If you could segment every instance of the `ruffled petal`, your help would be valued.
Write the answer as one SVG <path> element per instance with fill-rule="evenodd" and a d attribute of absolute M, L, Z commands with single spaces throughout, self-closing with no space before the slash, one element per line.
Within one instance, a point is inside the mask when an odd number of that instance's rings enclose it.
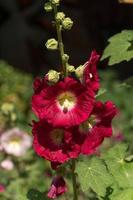
<path fill-rule="evenodd" d="M 97 64 L 99 60 L 100 57 L 95 50 L 93 51 L 92 51 L 90 59 L 86 62 L 84 66 L 86 67 L 84 67 L 83 78 L 83 82 L 89 86 L 87 87 L 91 87 L 94 91 L 97 91 L 98 90 L 100 86 L 99 77 L 97 71 Z"/>
<path fill-rule="evenodd" d="M 57 129 L 57 131 L 49 124 L 46 121 L 42 120 L 38 122 L 33 122 L 33 128 L 32 130 L 34 138 L 33 141 L 33 145 L 34 149 L 39 156 L 43 157 L 48 160 L 55 163 L 63 163 L 69 160 L 69 159 L 78 157 L 78 156 L 80 152 L 80 146 L 74 142 L 73 134 L 68 130 L 67 130 Z M 61 134 L 63 135 L 60 135 L 60 130 L 61 130 Z M 58 132 L 59 130 L 59 134 Z"/>
<path fill-rule="evenodd" d="M 61 81 L 53 86 L 49 86 L 44 89 L 38 94 L 33 95 L 32 100 L 32 108 L 34 112 L 40 119 L 44 119 L 46 120 L 54 126 L 56 127 L 60 126 L 63 127 L 67 127 L 74 126 L 79 124 L 88 118 L 93 108 L 94 100 L 94 94 L 92 90 L 88 89 L 79 82 L 71 78 L 68 77 L 63 80 L 65 81 Z M 70 98 L 72 99 L 74 95 L 74 98 L 72 103 L 72 107 L 68 108 L 66 112 L 65 113 L 63 108 L 59 105 L 58 99 L 61 95 L 66 93 L 70 94 Z"/>

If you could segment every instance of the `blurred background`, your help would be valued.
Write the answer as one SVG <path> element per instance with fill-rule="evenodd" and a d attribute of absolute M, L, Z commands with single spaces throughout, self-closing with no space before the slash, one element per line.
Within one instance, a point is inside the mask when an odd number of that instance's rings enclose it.
<path fill-rule="evenodd" d="M 35 75 L 43 71 L 47 72 L 49 68 L 57 68 L 60 63 L 56 53 L 47 51 L 45 47 L 45 43 L 47 39 L 55 36 L 56 34 L 55 29 L 51 23 L 52 18 L 51 13 L 46 13 L 43 8 L 45 1 L 31 0 L 1 0 L 0 3 L 0 59 L 4 60 L 14 67 Z M 63 36 L 65 45 L 66 52 L 71 56 L 71 63 L 76 66 L 77 66 L 85 62 L 92 49 L 96 49 L 101 54 L 107 43 L 108 38 L 124 29 L 133 29 L 133 4 L 127 4 L 119 3 L 118 0 L 95 0 L 91 1 L 85 0 L 84 1 L 78 0 L 63 0 L 61 8 L 64 12 L 74 20 L 74 26 L 70 32 L 64 32 Z M 125 62 L 116 68 L 119 72 L 120 78 L 126 78 L 131 75 L 133 62 L 127 63 Z M 106 63 L 101 64 L 101 68 L 106 66 Z"/>
<path fill-rule="evenodd" d="M 31 121 L 36 118 L 31 111 L 31 106 L 32 86 L 34 78 L 39 75 L 43 76 L 50 69 L 59 69 L 61 64 L 58 52 L 53 51 L 49 51 L 45 48 L 45 44 L 48 38 L 56 37 L 56 31 L 50 22 L 54 19 L 51 13 L 44 12 L 44 3 L 47 1 L 39 0 L 0 0 L 0 200 L 26 200 L 26 193 L 31 188 L 35 188 L 41 191 L 47 191 L 51 182 L 52 173 L 48 162 L 36 156 L 32 148 Z M 60 10 L 64 11 L 74 21 L 74 25 L 70 32 L 63 32 L 63 37 L 66 53 L 70 55 L 70 63 L 76 67 L 85 63 L 90 55 L 90 53 L 94 48 L 101 56 L 108 43 L 107 39 L 125 29 L 133 29 L 133 4 L 120 3 L 116 0 L 62 0 L 62 2 Z M 108 66 L 108 61 L 106 60 L 99 63 L 98 68 L 101 80 L 101 87 L 106 88 L 106 92 L 97 99 L 104 101 L 112 99 L 119 109 L 121 114 L 114 120 L 113 136 L 111 140 L 106 140 L 102 148 L 108 149 L 111 146 L 119 142 L 125 142 L 129 144 L 129 151 L 133 154 L 133 136 L 132 132 L 133 128 L 133 117 L 132 119 L 133 108 L 132 104 L 133 100 L 133 92 L 131 84 L 125 84 L 125 80 L 131 78 L 133 74 L 133 59 L 129 62 L 124 62 L 112 66 Z"/>

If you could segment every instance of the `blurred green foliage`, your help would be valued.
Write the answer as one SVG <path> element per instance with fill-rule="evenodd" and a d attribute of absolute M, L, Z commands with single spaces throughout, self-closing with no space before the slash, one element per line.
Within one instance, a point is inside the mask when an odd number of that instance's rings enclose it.
<path fill-rule="evenodd" d="M 33 79 L 31 75 L 24 73 L 15 69 L 4 61 L 0 61 L 0 105 L 1 107 L 3 103 L 11 103 L 14 105 L 16 114 L 17 114 L 17 122 L 20 126 L 24 125 L 24 129 L 27 123 L 28 125 L 30 114 L 30 105 L 31 107 L 30 101 L 32 93 L 32 85 Z M 1 118 L 4 116 L 0 115 L 0 119 Z"/>
<path fill-rule="evenodd" d="M 100 73 L 101 83 L 101 87 L 106 89 L 106 92 L 102 95 L 97 98 L 103 101 L 106 101 L 111 100 L 115 103 L 119 110 L 119 114 L 118 115 L 114 121 L 114 127 L 125 136 L 125 141 L 129 142 L 131 151 L 133 152 L 133 143 L 132 145 L 133 137 L 132 131 L 133 129 L 133 109 L 132 105 L 133 99 L 133 79 L 131 78 L 128 79 L 123 82 L 119 81 L 117 73 L 114 71 L 109 70 L 107 71 L 101 71 Z"/>

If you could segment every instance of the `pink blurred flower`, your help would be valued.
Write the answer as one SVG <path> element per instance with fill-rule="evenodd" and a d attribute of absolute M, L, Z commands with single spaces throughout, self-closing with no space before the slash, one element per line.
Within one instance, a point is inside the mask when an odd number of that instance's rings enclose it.
<path fill-rule="evenodd" d="M 29 135 L 18 128 L 14 128 L 12 129 L 11 129 L 7 131 L 2 134 L 0 142 L 0 146 L 2 146 L 3 150 L 8 154 L 10 154 L 16 156 L 23 156 L 26 152 L 31 146 L 32 144 L 32 140 L 30 136 Z"/>
<path fill-rule="evenodd" d="M 5 186 L 2 184 L 0 184 L 0 193 L 6 192 L 5 191 Z"/>
<path fill-rule="evenodd" d="M 12 160 L 8 159 L 4 159 L 6 160 L 3 160 L 0 164 L 1 167 L 6 170 L 12 170 L 14 167 L 14 162 L 13 164 Z"/>

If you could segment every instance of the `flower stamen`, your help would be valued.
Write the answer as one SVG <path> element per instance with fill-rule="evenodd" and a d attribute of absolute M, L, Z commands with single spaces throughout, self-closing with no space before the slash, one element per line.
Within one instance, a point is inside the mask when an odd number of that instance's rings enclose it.
<path fill-rule="evenodd" d="M 59 145 L 61 144 L 63 139 L 64 133 L 65 132 L 61 129 L 54 129 L 51 133 L 51 138 L 54 143 L 54 144 Z"/>
<path fill-rule="evenodd" d="M 59 107 L 63 110 L 64 113 L 66 113 L 74 107 L 76 102 L 76 98 L 74 94 L 73 93 L 68 91 L 69 92 L 64 92 L 60 94 L 57 98 L 57 102 Z"/>

